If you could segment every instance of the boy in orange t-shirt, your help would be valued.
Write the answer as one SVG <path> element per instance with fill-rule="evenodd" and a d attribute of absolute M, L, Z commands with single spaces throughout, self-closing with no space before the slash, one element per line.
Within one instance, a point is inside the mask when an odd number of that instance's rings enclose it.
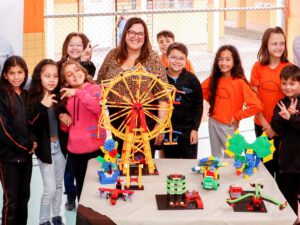
<path fill-rule="evenodd" d="M 166 30 L 161 30 L 157 35 L 157 42 L 160 50 L 162 54 L 160 57 L 162 61 L 163 66 L 166 68 L 168 68 L 168 58 L 166 53 L 169 46 L 171 44 L 175 41 L 175 37 L 172 31 Z M 185 66 L 186 70 L 194 74 L 195 74 L 195 72 L 191 63 L 189 59 L 187 59 L 186 62 Z"/>

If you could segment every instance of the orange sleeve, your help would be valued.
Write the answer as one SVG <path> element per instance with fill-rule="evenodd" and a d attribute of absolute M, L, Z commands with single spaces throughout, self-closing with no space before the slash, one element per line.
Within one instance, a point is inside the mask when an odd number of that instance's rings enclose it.
<path fill-rule="evenodd" d="M 166 55 L 161 55 L 160 57 L 163 65 L 166 69 L 168 66 L 168 60 Z"/>
<path fill-rule="evenodd" d="M 209 84 L 210 78 L 207 78 L 206 81 L 205 79 L 201 85 L 202 86 L 203 98 L 207 101 L 209 101 Z"/>
<path fill-rule="evenodd" d="M 259 71 L 260 73 L 260 64 L 261 63 L 257 62 L 253 65 L 251 73 L 250 84 L 253 86 L 259 86 L 260 76 Z"/>
<path fill-rule="evenodd" d="M 195 74 L 195 72 L 191 62 L 188 58 L 186 61 L 186 65 L 185 66 L 186 70 L 194 74 Z"/>
<path fill-rule="evenodd" d="M 246 108 L 243 108 L 237 112 L 234 116 L 236 120 L 240 121 L 241 119 L 249 117 L 254 115 L 263 110 L 262 104 L 260 99 L 259 99 L 257 94 L 245 81 L 241 79 L 240 82 L 242 86 L 242 93 L 244 101 L 245 105 L 246 103 Z"/>

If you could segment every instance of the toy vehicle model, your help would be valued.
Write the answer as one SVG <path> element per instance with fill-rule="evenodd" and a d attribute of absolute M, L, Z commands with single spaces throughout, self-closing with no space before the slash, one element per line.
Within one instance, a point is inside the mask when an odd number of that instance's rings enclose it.
<path fill-rule="evenodd" d="M 201 184 L 202 184 L 203 189 L 213 190 L 217 190 L 219 186 L 219 184 L 218 180 L 215 180 L 213 176 L 214 175 L 207 174 L 207 175 L 203 180 Z"/>
<path fill-rule="evenodd" d="M 193 192 L 187 191 L 185 194 L 186 203 L 186 207 L 189 208 L 195 208 L 196 205 L 196 208 L 203 209 L 203 203 L 201 198 L 198 192 L 196 191 L 191 191 Z"/>
<path fill-rule="evenodd" d="M 110 199 L 110 203 L 114 206 L 119 198 L 123 198 L 124 201 L 127 201 L 131 196 L 134 192 L 135 191 L 129 190 L 122 190 L 122 186 L 119 180 L 116 185 L 116 189 L 104 188 L 99 188 L 101 198 L 103 194 L 105 195 L 106 199 Z"/>
<path fill-rule="evenodd" d="M 239 198 L 242 194 L 243 190 L 242 187 L 239 187 L 230 185 L 229 191 L 230 199 L 235 199 Z"/>

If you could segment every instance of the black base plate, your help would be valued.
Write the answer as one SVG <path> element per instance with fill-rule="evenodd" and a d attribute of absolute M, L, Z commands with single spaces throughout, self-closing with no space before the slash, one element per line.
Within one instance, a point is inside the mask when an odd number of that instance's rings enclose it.
<path fill-rule="evenodd" d="M 247 204 L 250 204 L 251 201 L 250 198 L 246 198 L 248 199 L 245 199 L 237 203 L 234 204 L 236 205 L 232 207 L 234 210 L 234 212 L 248 212 L 252 213 L 250 212 L 263 213 L 267 213 L 267 210 L 263 200 L 262 204 L 263 210 L 260 210 L 255 208 L 252 210 L 251 211 L 247 209 Z M 244 191 L 243 190 L 242 195 L 249 193 L 256 193 L 253 191 Z"/>
<path fill-rule="evenodd" d="M 187 207 L 177 206 L 170 206 L 168 198 L 168 195 L 164 194 L 166 195 L 155 195 L 156 199 L 157 206 L 158 210 L 188 210 L 195 209 L 199 209 L 201 208 L 197 208 L 196 203 L 193 201 L 188 204 Z"/>
<path fill-rule="evenodd" d="M 150 175 L 159 175 L 159 173 L 155 164 L 154 167 L 155 165 L 154 173 L 152 174 L 150 174 L 148 169 L 148 165 L 144 165 L 142 169 L 142 174 L 143 176 Z M 130 176 L 137 176 L 138 174 L 138 167 L 130 167 Z M 126 176 L 126 175 L 122 173 L 122 172 L 121 170 L 121 175 L 119 176 Z"/>

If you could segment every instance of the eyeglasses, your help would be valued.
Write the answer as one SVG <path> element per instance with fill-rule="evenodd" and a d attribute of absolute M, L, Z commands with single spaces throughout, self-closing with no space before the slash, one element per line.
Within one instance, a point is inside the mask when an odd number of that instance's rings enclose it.
<path fill-rule="evenodd" d="M 227 63 L 231 61 L 231 58 L 219 58 L 216 60 L 220 63 L 221 62 L 226 62 Z"/>
<path fill-rule="evenodd" d="M 83 44 L 76 44 L 70 43 L 72 44 L 68 44 L 68 47 L 72 47 L 71 48 L 75 47 L 80 48 L 78 47 L 83 47 Z"/>
<path fill-rule="evenodd" d="M 145 34 L 144 32 L 136 32 L 132 30 L 128 30 L 127 33 L 127 35 L 131 38 L 132 38 L 136 36 L 140 39 L 144 38 Z"/>
<path fill-rule="evenodd" d="M 182 62 L 186 60 L 184 57 L 180 57 L 170 56 L 167 58 L 170 59 L 172 61 L 178 61 Z"/>

